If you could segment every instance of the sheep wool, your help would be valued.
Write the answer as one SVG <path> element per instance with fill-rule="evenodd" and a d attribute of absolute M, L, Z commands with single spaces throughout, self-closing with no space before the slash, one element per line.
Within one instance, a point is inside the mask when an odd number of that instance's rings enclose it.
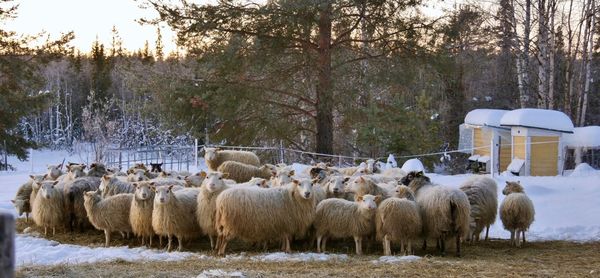
<path fill-rule="evenodd" d="M 112 232 L 130 233 L 132 230 L 129 220 L 130 210 L 133 194 L 120 194 L 103 199 L 100 191 L 88 191 L 84 193 L 84 206 L 90 223 L 98 230 L 103 230 L 105 234 L 105 247 L 109 246 Z"/>
<path fill-rule="evenodd" d="M 502 193 L 506 196 L 500 206 L 500 217 L 505 229 L 511 232 L 511 244 L 519 247 L 526 242 L 525 237 L 525 231 L 527 231 L 534 220 L 535 212 L 534 205 L 530 198 L 526 195 L 522 186 L 517 182 L 508 182 L 508 181 Z M 521 234 L 522 234 L 522 243 L 520 238 Z"/>
<path fill-rule="evenodd" d="M 210 171 L 217 171 L 219 166 L 226 161 L 235 161 L 254 166 L 259 167 L 260 165 L 260 160 L 257 155 L 252 152 L 244 151 L 223 150 L 216 148 L 205 148 L 205 154 L 204 158 Z"/>

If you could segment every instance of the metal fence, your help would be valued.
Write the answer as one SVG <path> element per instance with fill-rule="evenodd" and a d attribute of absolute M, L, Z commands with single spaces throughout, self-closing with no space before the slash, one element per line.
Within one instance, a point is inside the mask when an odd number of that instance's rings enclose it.
<path fill-rule="evenodd" d="M 163 163 L 162 168 L 164 170 L 189 171 L 191 167 L 196 165 L 196 149 L 197 149 L 196 145 L 180 146 L 159 145 L 155 146 L 150 146 L 134 148 L 119 148 L 107 149 L 105 156 L 105 161 L 107 166 L 112 168 L 127 169 L 137 163 L 143 163 L 147 165 L 150 163 Z"/>
<path fill-rule="evenodd" d="M 600 148 L 588 148 L 584 149 L 582 148 L 579 155 L 580 162 L 589 164 L 592 167 L 596 169 L 600 169 Z M 577 165 L 578 155 L 576 150 L 572 148 L 567 148 L 566 150 L 565 165 L 564 169 L 574 169 Z"/>

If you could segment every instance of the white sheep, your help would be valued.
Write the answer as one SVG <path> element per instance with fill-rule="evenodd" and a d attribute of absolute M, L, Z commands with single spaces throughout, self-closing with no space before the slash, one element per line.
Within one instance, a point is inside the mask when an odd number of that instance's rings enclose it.
<path fill-rule="evenodd" d="M 32 187 L 36 189 L 37 195 L 32 205 L 32 217 L 37 226 L 44 227 L 44 234 L 47 235 L 47 229 L 52 227 L 52 234 L 55 235 L 55 231 L 57 227 L 61 227 L 65 225 L 64 196 L 62 189 L 58 185 L 59 181 L 44 181 L 40 182 L 33 180 Z"/>
<path fill-rule="evenodd" d="M 186 182 L 186 186 L 189 187 L 199 187 L 201 186 L 204 179 L 206 178 L 207 174 L 205 171 L 201 171 L 193 175 L 189 175 L 184 177 L 184 181 Z"/>
<path fill-rule="evenodd" d="M 63 176 L 62 167 L 63 165 L 61 164 L 57 165 L 47 165 L 47 174 L 46 179 L 49 180 L 57 180 L 62 174 Z"/>
<path fill-rule="evenodd" d="M 299 181 L 294 179 L 292 183 L 282 187 L 263 189 L 252 187 L 236 187 L 225 190 L 217 197 L 216 206 L 216 226 L 218 233 L 217 248 L 219 256 L 225 254 L 227 243 L 234 238 L 239 238 L 245 241 L 257 243 L 265 242 L 275 239 L 281 239 L 286 252 L 291 252 L 290 242 L 293 237 L 300 238 L 304 236 L 314 220 L 315 204 L 312 180 L 304 179 Z"/>
<path fill-rule="evenodd" d="M 500 206 L 500 217 L 505 229 L 511 232 L 511 244 L 521 248 L 520 234 L 523 234 L 522 242 L 525 243 L 525 231 L 527 231 L 534 220 L 535 212 L 534 206 L 531 200 L 525 193 L 523 188 L 519 182 L 511 182 L 507 181 L 505 187 L 502 192 L 506 196 Z"/>
<path fill-rule="evenodd" d="M 173 186 L 163 186 L 155 188 L 154 206 L 152 216 L 152 226 L 156 234 L 160 236 L 166 236 L 168 239 L 167 251 L 172 251 L 172 239 L 174 235 L 178 239 L 178 251 L 182 251 L 184 240 L 196 238 L 201 232 L 196 220 L 197 198 L 199 192 L 199 188 L 187 188 L 176 191 L 173 190 Z"/>
<path fill-rule="evenodd" d="M 270 164 L 266 164 L 259 167 L 235 161 L 226 161 L 218 167 L 217 171 L 225 174 L 227 178 L 234 180 L 239 183 L 250 181 L 249 180 L 254 177 L 258 177 L 268 179 L 277 174 L 277 170 L 276 166 Z"/>
<path fill-rule="evenodd" d="M 149 183 L 151 182 L 141 182 L 137 183 L 133 183 L 135 190 L 130 208 L 129 221 L 134 235 L 142 238 L 142 245 L 144 245 L 147 237 L 150 248 L 152 245 L 152 240 L 155 234 L 152 225 L 152 221 L 153 203 L 155 194 L 154 189 L 156 188 Z"/>
<path fill-rule="evenodd" d="M 216 200 L 220 193 L 229 188 L 223 180 L 223 173 L 219 172 L 210 172 L 204 181 L 197 198 L 197 203 L 196 218 L 203 234 L 208 236 L 211 244 L 211 248 L 215 248 L 215 237 L 218 235 L 215 226 Z"/>
<path fill-rule="evenodd" d="M 31 212 L 31 206 L 30 199 L 33 189 L 33 181 L 39 182 L 43 181 L 46 175 L 35 175 L 37 176 L 30 175 L 30 179 L 25 183 L 19 187 L 16 193 L 15 198 L 11 200 L 17 212 L 18 216 L 25 214 L 27 223 L 29 219 L 29 215 Z"/>
<path fill-rule="evenodd" d="M 101 180 L 99 188 L 102 193 L 102 198 L 104 198 L 115 195 L 123 193 L 135 193 L 135 186 L 131 183 L 123 181 L 114 176 L 110 175 L 104 175 Z"/>
<path fill-rule="evenodd" d="M 67 170 L 67 173 L 61 176 L 57 179 L 61 182 L 66 183 L 74 180 L 77 178 L 82 177 L 87 175 L 84 171 L 87 165 L 83 164 L 70 164 L 66 166 Z"/>
<path fill-rule="evenodd" d="M 132 230 L 129 220 L 131 204 L 133 198 L 133 194 L 119 194 L 102 199 L 100 191 L 89 191 L 84 193 L 84 204 L 87 215 L 90 222 L 96 229 L 105 231 L 105 247 L 109 247 L 112 232 L 130 233 Z"/>
<path fill-rule="evenodd" d="M 470 222 L 470 228 L 469 239 L 471 242 L 479 240 L 480 235 L 484 228 L 486 229 L 485 240 L 488 240 L 489 228 L 496 220 L 498 208 L 497 187 L 496 182 L 491 178 L 484 176 L 476 176 L 469 179 L 459 187 L 468 197 L 471 209 Z"/>
<path fill-rule="evenodd" d="M 414 171 L 409 173 L 402 180 L 403 184 L 408 186 L 415 192 L 417 204 L 419 205 L 421 214 L 423 221 L 423 232 L 425 239 L 432 239 L 436 239 L 439 245 L 442 255 L 445 255 L 445 244 L 447 237 L 455 237 L 456 243 L 456 255 L 461 257 L 461 252 L 460 245 L 463 239 L 468 236 L 469 230 L 470 205 L 466 194 L 459 189 L 435 184 L 431 183 L 429 178 L 424 175 L 421 171 Z M 426 246 L 426 240 L 424 243 L 424 249 Z"/>
<path fill-rule="evenodd" d="M 205 152 L 204 157 L 209 170 L 213 171 L 217 171 L 219 166 L 226 161 L 235 161 L 250 165 L 260 167 L 260 160 L 257 155 L 252 152 L 244 151 L 222 150 L 218 148 L 204 148 Z"/>
<path fill-rule="evenodd" d="M 285 185 L 289 184 L 292 180 L 295 174 L 295 170 L 290 166 L 286 166 L 281 168 L 277 169 L 276 174 L 272 177 L 271 178 L 271 186 L 276 187 Z"/>
<path fill-rule="evenodd" d="M 368 176 L 359 176 L 351 179 L 347 183 L 345 191 L 347 192 L 354 193 L 355 199 L 360 196 L 368 194 L 373 195 L 380 195 L 382 200 L 386 199 L 392 194 L 389 190 L 379 185 L 375 182 Z"/>
<path fill-rule="evenodd" d="M 147 171 L 146 170 L 138 168 L 133 168 L 128 171 L 127 180 L 129 182 L 138 182 L 147 180 L 150 178 L 146 175 Z"/>
<path fill-rule="evenodd" d="M 349 200 L 354 200 L 354 196 L 351 192 L 346 192 L 345 189 L 347 184 L 351 177 L 343 176 L 331 176 L 324 182 L 323 186 L 326 190 L 327 194 L 327 198 L 339 198 Z"/>
<path fill-rule="evenodd" d="M 317 205 L 314 223 L 315 232 L 317 237 L 317 252 L 325 251 L 326 245 L 327 238 L 340 238 L 353 237 L 355 242 L 356 252 L 357 255 L 362 255 L 362 239 L 373 234 L 375 230 L 374 220 L 377 207 L 380 197 L 367 194 L 362 196 L 358 196 L 356 202 L 353 202 L 341 199 L 328 199 L 323 201 Z"/>
<path fill-rule="evenodd" d="M 422 232 L 422 221 L 418 206 L 414 198 L 414 194 L 411 189 L 403 185 L 398 185 L 393 196 L 381 202 L 377 210 L 376 223 L 377 239 L 383 242 L 384 255 L 388 256 L 392 255 L 391 250 L 391 242 L 401 242 L 401 253 L 404 255 L 412 254 L 412 243 L 420 237 Z"/>

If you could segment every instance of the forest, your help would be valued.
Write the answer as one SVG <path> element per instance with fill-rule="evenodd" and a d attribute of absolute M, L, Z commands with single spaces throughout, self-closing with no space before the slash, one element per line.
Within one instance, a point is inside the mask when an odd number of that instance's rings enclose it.
<path fill-rule="evenodd" d="M 433 17 L 421 12 L 428 1 L 350 0 L 325 1 L 297 0 L 273 0 L 262 2 L 222 0 L 213 5 L 181 1 L 149 0 L 143 3 L 147 9 L 155 9 L 160 17 L 140 19 L 141 24 L 166 24 L 177 32 L 177 50 L 165 53 L 160 28 L 141 50 L 124 49 L 118 28 L 113 28 L 111 42 L 95 41 L 89 50 L 75 48 L 68 43 L 78 34 L 68 33 L 57 39 L 34 44 L 46 35 L 26 36 L 0 28 L 0 151 L 24 159 L 30 147 L 72 149 L 83 143 L 92 143 L 100 148 L 188 144 L 196 137 L 202 143 L 251 146 L 280 146 L 319 153 L 379 157 L 389 154 L 418 154 L 457 149 L 459 126 L 467 112 L 475 108 L 513 109 L 531 107 L 564 111 L 579 126 L 600 125 L 600 12 L 595 0 L 507 0 L 466 2 L 444 11 L 442 17 Z M 18 17 L 18 4 L 10 0 L 0 0 L 0 23 Z"/>

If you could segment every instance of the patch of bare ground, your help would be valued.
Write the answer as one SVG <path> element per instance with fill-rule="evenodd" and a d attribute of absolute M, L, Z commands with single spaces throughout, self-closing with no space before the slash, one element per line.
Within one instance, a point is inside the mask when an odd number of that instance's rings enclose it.
<path fill-rule="evenodd" d="M 194 277 L 206 270 L 220 269 L 227 272 L 238 271 L 249 277 L 399 277 L 408 276 L 431 277 L 517 277 L 525 276 L 544 277 L 600 277 L 600 242 L 578 243 L 561 241 L 529 242 L 522 248 L 510 247 L 507 240 L 493 240 L 472 245 L 465 243 L 462 257 L 456 258 L 451 250 L 447 256 L 441 257 L 432 247 L 426 252 L 419 248 L 415 254 L 424 258 L 414 262 L 388 263 L 375 263 L 382 254 L 380 243 L 372 243 L 367 248 L 366 256 L 354 256 L 353 241 L 344 241 L 332 242 L 329 251 L 333 253 L 348 254 L 348 259 L 340 260 L 301 262 L 268 262 L 253 260 L 252 256 L 261 254 L 261 249 L 239 242 L 232 242 L 229 253 L 248 252 L 240 259 L 225 259 L 213 256 L 209 249 L 208 239 L 202 238 L 186 245 L 186 250 L 209 256 L 205 258 L 197 258 L 174 262 L 135 262 L 117 261 L 102 263 L 52 266 L 24 266 L 18 269 L 17 277 Z M 88 231 L 84 233 L 59 233 L 55 236 L 45 237 L 63 243 L 98 247 L 104 243 L 104 237 L 101 231 Z M 136 239 L 127 240 L 115 235 L 112 245 L 140 246 Z M 20 232 L 33 224 L 19 220 L 16 229 Z M 307 248 L 302 244 L 297 244 L 293 250 L 314 252 L 313 248 Z M 277 244 L 273 244 L 268 251 L 277 252 Z M 40 232 L 38 228 L 32 227 L 33 231 Z"/>

